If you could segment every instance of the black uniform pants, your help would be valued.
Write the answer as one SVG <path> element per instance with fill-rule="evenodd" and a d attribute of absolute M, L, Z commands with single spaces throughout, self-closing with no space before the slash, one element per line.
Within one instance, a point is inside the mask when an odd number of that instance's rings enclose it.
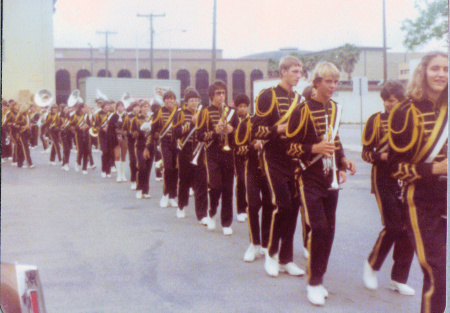
<path fill-rule="evenodd" d="M 63 150 L 63 166 L 69 163 L 70 156 L 72 145 L 72 132 L 68 130 L 65 130 L 61 132 L 61 138 Z"/>
<path fill-rule="evenodd" d="M 130 180 L 132 182 L 136 182 L 136 175 L 138 170 L 137 167 L 135 144 L 136 140 L 130 136 L 128 136 L 128 140 L 127 143 L 129 159 L 130 175 L 131 175 Z"/>
<path fill-rule="evenodd" d="M 194 192 L 195 206 L 195 210 L 198 221 L 207 216 L 208 199 L 207 194 L 207 179 L 206 168 L 204 162 L 199 161 L 197 166 L 192 164 L 192 147 L 187 146 L 178 154 L 179 162 L 179 175 L 178 198 L 178 205 L 181 210 L 189 204 L 189 188 L 193 188 Z"/>
<path fill-rule="evenodd" d="M 393 258 L 394 262 L 391 273 L 391 279 L 401 283 L 406 283 L 408 278 L 410 268 L 414 254 L 414 249 L 412 241 L 410 239 L 406 225 L 406 209 L 403 205 L 398 197 L 400 194 L 400 190 L 395 180 L 389 177 L 385 177 L 377 171 L 377 167 L 373 165 L 372 172 L 374 191 L 381 214 L 384 227 L 380 233 L 376 242 L 369 256 L 368 261 L 374 271 L 378 271 L 381 267 L 392 246 L 394 246 Z"/>
<path fill-rule="evenodd" d="M 83 171 L 87 170 L 87 166 L 91 151 L 91 137 L 87 131 L 82 131 L 78 130 L 76 134 L 76 139 L 78 152 L 78 156 L 77 163 L 82 166 Z"/>
<path fill-rule="evenodd" d="M 137 190 L 142 190 L 142 194 L 149 194 L 149 184 L 150 174 L 153 162 L 154 155 L 150 150 L 150 156 L 147 160 L 143 157 L 143 153 L 146 145 L 136 145 L 137 169 L 138 167 L 137 178 Z"/>
<path fill-rule="evenodd" d="M 41 140 L 43 145 L 43 149 L 46 150 L 47 150 L 49 144 L 48 143 L 46 136 L 47 128 L 43 126 L 42 126 L 40 130 L 40 138 Z"/>
<path fill-rule="evenodd" d="M 440 182 L 439 184 L 422 186 L 410 185 L 407 190 L 406 197 L 409 213 L 409 228 L 414 239 L 415 249 L 424 276 L 422 294 L 421 313 L 441 313 L 445 311 L 446 303 L 447 299 L 446 294 L 446 260 L 447 248 L 446 244 L 447 232 L 447 198 L 446 194 L 447 186 L 446 182 Z"/>
<path fill-rule="evenodd" d="M 52 141 L 52 145 L 50 157 L 50 161 L 52 162 L 56 161 L 55 160 L 56 155 L 58 157 L 58 161 L 61 162 L 60 140 L 59 135 L 59 130 L 55 129 L 50 129 L 49 132 L 50 138 Z"/>
<path fill-rule="evenodd" d="M 269 185 L 266 177 L 258 166 L 254 164 L 250 164 L 251 161 L 247 160 L 246 163 L 246 171 L 245 175 L 246 179 L 246 191 L 248 204 L 247 213 L 249 221 L 249 228 L 250 242 L 255 245 L 260 245 L 264 248 L 267 248 L 269 240 L 271 218 L 273 210 L 273 206 L 271 202 Z M 261 228 L 260 225 L 259 212 L 262 206 L 261 223 Z"/>
<path fill-rule="evenodd" d="M 245 157 L 237 155 L 234 156 L 235 166 L 236 184 L 235 191 L 236 197 L 237 213 L 239 214 L 248 212 L 247 211 L 246 189 L 245 182 Z"/>
<path fill-rule="evenodd" d="M 161 140 L 161 149 L 163 162 L 164 166 L 163 179 L 163 195 L 169 195 L 169 199 L 173 199 L 177 197 L 178 170 L 177 167 L 177 155 L 178 151 L 177 150 L 174 142 Z"/>
<path fill-rule="evenodd" d="M 325 186 L 314 180 L 309 180 L 305 174 L 300 177 L 300 188 L 302 203 L 304 207 L 306 215 L 306 222 L 309 226 L 311 230 L 308 235 L 307 246 L 310 256 L 308 260 L 308 285 L 315 286 L 322 284 L 324 274 L 325 274 L 334 238 L 335 232 L 336 209 L 338 200 L 338 190 L 328 190 L 329 185 Z"/>
<path fill-rule="evenodd" d="M 30 145 L 33 147 L 37 147 L 38 141 L 39 130 L 39 126 L 34 124 L 35 125 L 31 125 L 31 130 Z"/>
<path fill-rule="evenodd" d="M 11 156 L 12 156 L 11 145 L 11 136 L 8 130 L 2 128 L 1 141 L 2 146 L 1 147 L 1 154 L 2 159 L 5 159 Z"/>
<path fill-rule="evenodd" d="M 279 264 L 286 264 L 293 261 L 293 243 L 300 203 L 297 183 L 294 177 L 294 172 L 291 176 L 287 176 L 275 169 L 270 167 L 265 152 L 264 154 L 264 162 L 270 189 L 272 200 L 273 210 L 270 233 L 270 238 L 268 246 L 270 256 L 273 257 L 279 252 Z"/>
<path fill-rule="evenodd" d="M 24 162 L 25 160 L 29 166 L 33 165 L 30 153 L 29 144 L 29 140 L 31 133 L 32 132 L 26 131 L 23 132 L 19 134 L 18 147 L 18 167 L 22 167 Z"/>
<path fill-rule="evenodd" d="M 208 180 L 210 201 L 209 214 L 210 218 L 214 217 L 217 212 L 217 208 L 219 204 L 220 197 L 222 201 L 221 216 L 221 223 L 222 227 L 230 227 L 233 220 L 233 209 L 232 205 L 234 172 L 233 151 L 226 152 L 221 150 L 220 147 L 212 147 L 207 149 L 207 164 Z"/>
<path fill-rule="evenodd" d="M 100 131 L 98 136 L 99 138 L 101 151 L 102 151 L 101 159 L 102 165 L 102 172 L 107 174 L 107 175 L 111 173 L 111 163 L 114 159 L 114 155 L 113 150 L 107 143 L 106 133 L 102 131 Z"/>

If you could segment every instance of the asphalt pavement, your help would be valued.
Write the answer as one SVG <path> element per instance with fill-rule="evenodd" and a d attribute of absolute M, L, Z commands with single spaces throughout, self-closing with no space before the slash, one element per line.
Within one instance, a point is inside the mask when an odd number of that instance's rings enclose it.
<path fill-rule="evenodd" d="M 71 170 L 66 172 L 48 162 L 49 155 L 43 152 L 41 147 L 31 152 L 36 167 L 30 170 L 12 167 L 10 161 L 1 166 L 1 261 L 38 265 L 48 313 L 161 312 L 365 312 L 420 312 L 422 274 L 415 256 L 407 283 L 416 290 L 416 295 L 411 297 L 401 295 L 388 289 L 392 259 L 392 252 L 378 274 L 379 288 L 375 292 L 364 288 L 362 280 L 363 265 L 382 227 L 379 213 L 374 196 L 370 194 L 370 166 L 360 159 L 360 125 L 341 125 L 340 134 L 347 156 L 357 162 L 357 174 L 348 178 L 341 191 L 337 212 L 336 235 L 324 283 L 330 294 L 325 307 L 314 307 L 306 298 L 306 277 L 293 277 L 282 273 L 276 278 L 269 277 L 264 270 L 264 258 L 259 258 L 251 263 L 244 263 L 243 256 L 249 244 L 248 225 L 234 219 L 232 236 L 223 236 L 218 216 L 216 230 L 210 232 L 196 220 L 191 197 L 186 219 L 176 219 L 175 208 L 159 208 L 159 201 L 162 194 L 162 182 L 156 182 L 152 171 L 149 200 L 137 200 L 128 183 L 117 183 L 114 178 L 101 178 L 99 168 L 89 171 L 87 176 L 73 170 L 76 154 L 71 154 Z M 305 269 L 307 263 L 302 254 L 301 225 L 299 217 L 294 246 L 294 262 Z M 100 163 L 100 153 L 94 152 L 97 167 Z"/>

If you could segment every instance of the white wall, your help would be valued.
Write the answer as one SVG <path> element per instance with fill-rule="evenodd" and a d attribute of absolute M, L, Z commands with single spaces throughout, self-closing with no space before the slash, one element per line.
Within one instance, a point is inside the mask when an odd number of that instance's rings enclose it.
<path fill-rule="evenodd" d="M 2 8 L 3 12 L 2 47 L 2 97 L 9 99 L 14 99 L 20 102 L 29 102 L 31 95 L 41 88 L 46 88 L 50 90 L 55 94 L 55 71 L 53 37 L 53 0 L 4 0 Z"/>
<path fill-rule="evenodd" d="M 343 111 L 341 119 L 341 123 L 361 123 L 365 123 L 372 114 L 383 110 L 383 105 L 379 91 L 368 91 L 367 94 L 361 97 L 358 95 L 353 95 L 353 90 L 348 91 L 340 91 L 335 93 L 331 99 L 335 100 L 338 104 L 342 105 Z M 277 85 L 280 81 L 278 78 L 273 80 L 259 80 L 254 82 L 254 92 L 255 100 L 261 90 Z M 303 90 L 310 82 L 301 80 L 294 90 L 301 94 Z M 361 110 L 362 112 L 362 120 L 361 117 Z"/>

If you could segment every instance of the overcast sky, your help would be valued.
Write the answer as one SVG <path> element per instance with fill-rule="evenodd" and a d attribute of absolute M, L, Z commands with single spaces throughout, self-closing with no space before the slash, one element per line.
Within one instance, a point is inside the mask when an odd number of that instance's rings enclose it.
<path fill-rule="evenodd" d="M 235 58 L 255 53 L 276 50 L 285 47 L 295 47 L 301 50 L 319 50 L 332 48 L 348 43 L 364 46 L 373 46 L 382 47 L 382 0 L 217 0 L 217 48 L 222 49 L 224 58 Z M 88 47 L 89 42 L 96 48 L 105 45 L 105 36 L 95 32 L 108 30 L 118 32 L 109 38 L 109 45 L 117 48 L 128 47 L 148 48 L 150 44 L 149 19 L 139 18 L 135 14 L 165 14 L 165 17 L 154 18 L 154 48 L 189 48 L 212 49 L 212 32 L 213 0 L 57 0 L 54 18 L 54 37 L 55 47 Z M 393 51 L 406 51 L 402 43 L 404 34 L 400 29 L 401 23 L 405 18 L 415 18 L 417 14 L 413 0 L 386 0 L 387 38 L 387 46 Z M 432 43 L 418 49 L 417 51 L 425 51 L 433 49 L 443 49 L 439 43 Z"/>

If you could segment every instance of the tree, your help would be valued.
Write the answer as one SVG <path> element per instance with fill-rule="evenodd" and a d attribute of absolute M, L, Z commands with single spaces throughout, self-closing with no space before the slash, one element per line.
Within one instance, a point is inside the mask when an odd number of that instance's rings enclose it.
<path fill-rule="evenodd" d="M 431 1 L 423 0 L 415 0 L 415 6 L 419 12 L 419 16 L 416 20 L 406 19 L 402 22 L 401 30 L 406 32 L 406 36 L 403 43 L 409 50 L 413 50 L 423 44 L 428 42 L 432 39 L 440 40 L 444 38 L 449 42 L 448 34 L 449 32 L 449 5 L 448 0 L 435 0 Z"/>
<path fill-rule="evenodd" d="M 359 61 L 360 49 L 355 46 L 356 45 L 349 44 L 347 43 L 337 51 L 338 68 L 342 69 L 343 71 L 347 73 L 348 77 L 348 80 L 351 80 L 351 73 L 352 73 L 357 62 Z"/>

